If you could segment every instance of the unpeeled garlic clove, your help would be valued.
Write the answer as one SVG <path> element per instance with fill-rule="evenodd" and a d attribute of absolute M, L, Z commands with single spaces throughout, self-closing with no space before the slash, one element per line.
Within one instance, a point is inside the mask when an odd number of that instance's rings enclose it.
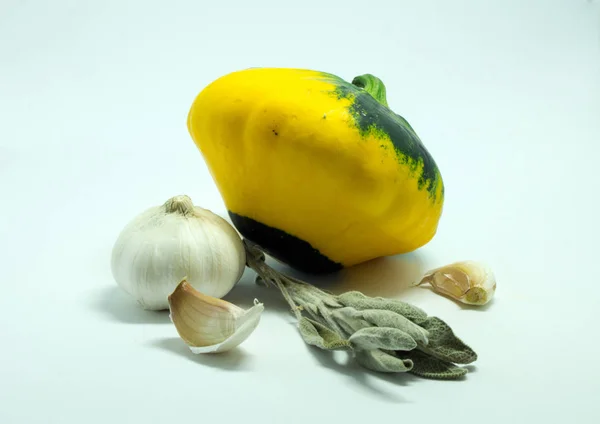
<path fill-rule="evenodd" d="M 426 273 L 417 285 L 429 283 L 436 292 L 446 295 L 463 303 L 474 305 L 483 305 L 489 302 L 494 295 L 496 288 L 496 279 L 490 267 L 485 264 L 474 261 L 461 261 L 434 269 Z"/>
<path fill-rule="evenodd" d="M 261 314 L 264 309 L 263 304 L 255 300 L 252 308 L 245 310 L 227 301 L 206 295 L 194 289 L 184 278 L 168 298 L 170 310 L 170 317 L 181 337 L 194 353 L 213 353 L 231 350 L 246 340 L 259 324 Z"/>

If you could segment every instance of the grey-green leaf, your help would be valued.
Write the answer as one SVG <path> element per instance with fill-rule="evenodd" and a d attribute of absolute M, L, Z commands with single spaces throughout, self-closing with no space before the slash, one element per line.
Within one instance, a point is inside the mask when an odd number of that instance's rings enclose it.
<path fill-rule="evenodd" d="M 397 352 L 398 356 L 405 361 L 408 360 L 412 361 L 413 366 L 410 372 L 421 377 L 440 380 L 455 380 L 460 378 L 467 374 L 467 369 L 458 367 L 452 363 L 444 361 L 417 350 L 413 350 L 408 352 Z"/>
<path fill-rule="evenodd" d="M 419 308 L 402 301 L 380 297 L 369 297 L 358 291 L 349 291 L 337 296 L 337 300 L 344 305 L 352 307 L 358 310 L 375 309 L 385 309 L 397 313 L 418 324 L 427 319 L 428 316 L 426 312 Z"/>
<path fill-rule="evenodd" d="M 324 289 L 319 289 L 298 279 L 294 277 L 286 276 L 286 279 L 292 282 L 297 284 L 305 290 L 313 293 L 328 306 L 335 307 L 343 307 L 337 300 L 333 293 Z"/>
<path fill-rule="evenodd" d="M 452 329 L 443 321 L 436 317 L 430 317 L 421 325 L 429 332 L 429 343 L 425 346 L 418 346 L 421 350 L 431 355 L 443 360 L 459 364 L 468 364 L 473 362 L 477 359 L 477 355 L 474 351 L 455 335 Z"/>
<path fill-rule="evenodd" d="M 307 311 L 308 312 L 314 316 L 318 316 L 319 314 L 319 312 L 317 306 L 311 303 L 307 303 L 302 305 Z"/>
<path fill-rule="evenodd" d="M 379 327 L 389 327 L 396 328 L 408 334 L 418 343 L 422 345 L 428 345 L 428 335 L 427 331 L 403 316 L 389 310 L 381 310 L 367 309 L 359 312 L 360 316 L 366 321 Z"/>
<path fill-rule="evenodd" d="M 315 321 L 305 317 L 303 317 L 299 320 L 298 327 L 300 332 L 304 340 L 307 344 L 313 345 L 326 350 L 333 350 L 342 349 L 350 347 L 349 341 L 344 339 L 339 335 L 325 326 Z"/>
<path fill-rule="evenodd" d="M 396 328 L 384 327 L 371 327 L 369 328 L 364 328 L 356 332 L 349 338 L 349 342 L 357 349 L 371 350 L 375 349 L 392 350 L 402 350 L 404 351 L 411 350 L 417 347 L 415 340 L 406 333 Z"/>
<path fill-rule="evenodd" d="M 361 318 L 360 314 L 354 309 L 349 307 L 345 307 L 332 311 L 332 317 L 336 322 L 344 331 L 350 335 L 363 328 L 369 327 L 371 325 Z"/>
<path fill-rule="evenodd" d="M 385 372 L 389 373 L 394 372 L 409 372 L 413 367 L 413 362 L 409 359 L 402 359 L 396 356 L 388 354 L 380 350 L 356 350 L 355 353 L 357 362 L 366 368 L 379 372 Z"/>

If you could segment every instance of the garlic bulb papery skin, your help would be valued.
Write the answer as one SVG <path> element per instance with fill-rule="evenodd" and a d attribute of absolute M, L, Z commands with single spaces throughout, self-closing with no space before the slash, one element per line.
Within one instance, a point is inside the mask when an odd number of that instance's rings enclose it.
<path fill-rule="evenodd" d="M 495 276 L 490 267 L 484 263 L 473 261 L 461 261 L 434 269 L 426 273 L 422 279 L 417 285 L 428 283 L 432 286 L 433 290 L 466 304 L 481 306 L 489 302 L 494 296 L 496 289 L 496 281 Z"/>
<path fill-rule="evenodd" d="M 183 280 L 169 297 L 170 311 L 170 317 L 181 337 L 193 353 L 216 353 L 228 351 L 238 346 L 249 337 L 258 325 L 264 308 L 263 304 L 255 300 L 254 306 L 246 310 L 224 300 L 205 295 L 193 288 L 187 281 Z"/>
<path fill-rule="evenodd" d="M 173 197 L 160 206 L 151 207 L 134 218 L 121 232 L 112 250 L 111 267 L 113 276 L 118 285 L 135 299 L 144 309 L 161 310 L 169 308 L 168 297 L 184 278 L 196 289 L 207 295 L 219 298 L 227 294 L 241 278 L 245 268 L 245 252 L 242 240 L 235 229 L 221 217 L 206 209 L 194 205 L 188 196 L 183 195 Z"/>

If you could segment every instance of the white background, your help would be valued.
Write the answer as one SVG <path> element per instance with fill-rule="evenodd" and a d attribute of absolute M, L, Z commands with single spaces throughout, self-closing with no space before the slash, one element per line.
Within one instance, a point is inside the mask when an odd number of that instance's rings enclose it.
<path fill-rule="evenodd" d="M 600 385 L 598 316 L 600 281 L 597 264 L 600 119 L 600 4 L 596 1 L 507 0 L 499 1 L 302 1 L 293 4 L 282 1 L 32 1 L 0 0 L 0 343 L 0 424 L 26 423 L 303 422 L 441 422 L 484 423 L 600 422 Z M 447 189 L 444 213 L 436 239 L 413 254 L 376 261 L 341 273 L 334 291 L 350 289 L 404 299 L 447 321 L 480 355 L 473 370 L 462 382 L 439 382 L 404 375 L 380 376 L 357 367 L 343 354 L 333 356 L 304 345 L 284 304 L 275 291 L 255 286 L 250 271 L 226 299 L 246 307 L 257 297 L 267 306 L 259 328 L 238 350 L 223 356 L 193 356 L 177 335 L 166 313 L 143 312 L 114 284 L 109 267 L 110 251 L 119 231 L 135 214 L 176 194 L 187 193 L 198 204 L 224 215 L 226 211 L 199 153 L 186 131 L 186 115 L 195 95 L 212 80 L 233 70 L 267 66 L 311 68 L 334 73 L 348 80 L 361 73 L 374 73 L 387 84 L 389 105 L 412 123 L 441 168 Z M 424 288 L 406 289 L 407 274 L 462 259 L 482 259 L 492 264 L 498 279 L 497 297 L 489 307 L 480 310 L 465 308 Z"/>

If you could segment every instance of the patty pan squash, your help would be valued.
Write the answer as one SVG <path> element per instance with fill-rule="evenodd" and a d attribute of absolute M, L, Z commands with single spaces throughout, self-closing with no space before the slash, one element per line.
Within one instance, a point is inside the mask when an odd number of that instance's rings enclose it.
<path fill-rule="evenodd" d="M 257 244 L 277 260 L 304 272 L 315 273 L 331 272 L 379 257 L 409 252 L 423 246 L 435 235 L 443 207 L 444 189 L 442 178 L 434 160 L 408 122 L 388 108 L 384 83 L 370 74 L 357 77 L 350 83 L 332 74 L 311 70 L 276 68 L 253 68 L 228 74 L 211 83 L 195 97 L 188 116 L 188 130 L 205 161 L 222 197 L 232 221 L 242 236 Z"/>

